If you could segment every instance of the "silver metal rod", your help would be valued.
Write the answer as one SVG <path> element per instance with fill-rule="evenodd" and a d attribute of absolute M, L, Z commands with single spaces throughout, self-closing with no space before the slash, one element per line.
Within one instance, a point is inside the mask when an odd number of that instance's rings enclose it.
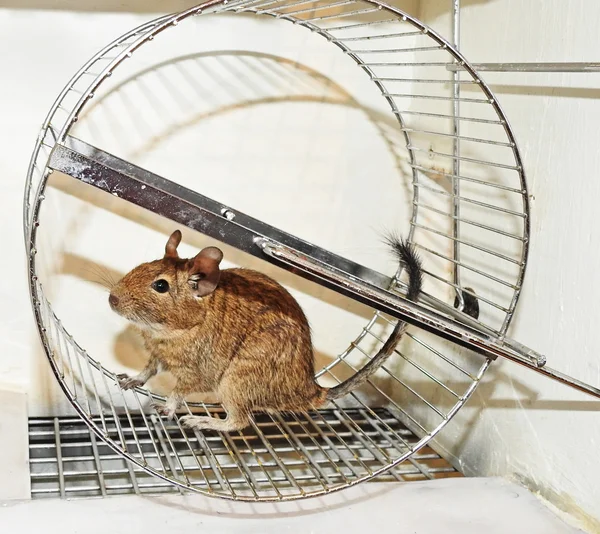
<path fill-rule="evenodd" d="M 321 21 L 326 20 L 343 18 L 351 16 L 362 15 L 375 12 L 379 10 L 376 8 L 365 8 L 367 9 L 354 10 L 354 11 L 337 14 L 320 17 L 311 18 L 305 19 L 301 19 L 303 23 L 309 22 L 313 23 L 317 21 Z"/>
<path fill-rule="evenodd" d="M 277 496 L 277 498 L 281 498 L 282 495 L 273 477 L 267 469 L 266 462 L 262 460 L 255 448 L 251 446 L 246 437 L 244 431 L 238 431 L 239 436 L 245 444 L 247 450 L 253 458 L 257 465 L 262 471 L 265 476 L 265 478 L 271 488 Z M 237 451 L 240 461 L 248 467 L 248 464 L 231 438 L 231 434 L 227 433 L 222 433 L 231 440 L 232 445 Z"/>
<path fill-rule="evenodd" d="M 339 422 L 341 427 L 345 427 L 350 433 L 353 438 L 361 443 L 370 454 L 372 454 L 374 459 L 384 465 L 390 462 L 390 458 L 386 451 L 377 445 L 372 439 L 362 432 L 361 428 L 356 423 L 347 413 L 344 408 L 340 405 L 338 401 L 333 401 L 332 403 L 335 407 L 333 412 Z M 369 467 L 369 471 L 373 472 Z"/>
<path fill-rule="evenodd" d="M 323 461 L 317 461 L 318 463 L 324 463 L 328 462 L 333 468 L 339 476 L 347 483 L 348 480 L 341 470 L 339 465 L 341 457 L 337 451 L 330 446 L 329 447 L 321 445 L 318 440 L 316 440 L 312 432 L 310 432 L 302 422 L 297 414 L 292 412 L 291 416 L 296 422 L 299 427 L 303 430 L 306 435 L 314 444 L 313 450 L 318 451 L 327 459 Z M 337 454 L 339 460 L 334 460 L 329 453 L 327 449 L 331 450 Z M 291 433 L 287 424 L 280 418 L 285 426 L 286 430 Z M 323 472 L 326 481 L 331 476 Z M 308 418 L 309 416 L 304 412 L 304 417 Z M 302 446 L 306 449 L 307 449 L 307 446 Z"/>
<path fill-rule="evenodd" d="M 543 72 L 548 73 L 552 72 L 563 73 L 596 73 L 600 72 L 600 63 L 586 62 L 561 62 L 557 63 L 539 62 L 533 62 L 529 63 L 474 63 L 470 65 L 477 71 L 506 72 Z M 454 71 L 466 70 L 458 64 L 447 65 L 447 70 Z"/>
<path fill-rule="evenodd" d="M 505 313 L 510 312 L 507 308 L 490 300 L 467 289 L 463 289 L 458 287 L 452 282 L 443 277 L 436 274 L 426 269 L 423 269 L 423 272 L 432 278 L 436 280 L 457 290 L 462 290 L 466 294 L 470 295 L 477 299 L 481 302 L 488 304 L 493 307 Z"/>
<path fill-rule="evenodd" d="M 441 114 L 407 110 L 400 110 L 393 112 L 403 115 L 428 116 L 426 117 L 438 118 L 446 120 L 454 118 L 450 115 Z M 504 125 L 504 121 L 498 120 L 483 119 L 474 117 L 466 117 L 460 116 L 455 118 L 462 121 L 480 123 L 487 124 L 491 124 Z"/>
<path fill-rule="evenodd" d="M 293 431 L 280 414 L 275 413 L 271 416 L 284 437 L 292 447 L 294 451 L 302 461 L 297 464 L 303 465 L 313 473 L 315 479 L 319 482 L 323 489 L 327 488 L 326 483 L 328 479 L 327 475 L 320 466 L 318 460 L 312 456 L 303 444 L 297 433 Z M 292 465 L 288 462 L 285 467 Z M 305 494 L 304 490 L 300 491 Z"/>
<path fill-rule="evenodd" d="M 236 495 L 235 491 L 231 486 L 228 479 L 223 472 L 220 463 L 216 457 L 213 448 L 208 443 L 203 433 L 193 428 L 193 432 L 196 438 L 197 442 L 208 462 L 210 467 L 213 471 L 218 482 L 223 489 L 227 488 L 235 498 Z M 185 408 L 191 416 L 192 413 L 187 403 L 184 401 Z"/>
<path fill-rule="evenodd" d="M 382 370 L 397 383 L 401 385 L 415 396 L 439 416 L 444 419 L 446 418 L 446 415 L 437 408 L 416 391 L 410 386 L 397 377 L 386 368 L 382 366 Z M 361 353 L 368 359 L 370 359 L 370 355 L 363 349 L 359 346 L 355 344 L 355 348 Z"/>
<path fill-rule="evenodd" d="M 388 427 L 387 428 L 382 428 L 378 419 L 378 418 L 371 409 L 360 409 L 359 413 L 368 419 L 369 423 L 382 435 L 386 435 L 390 443 L 396 445 L 399 441 L 406 450 L 410 450 L 411 448 L 408 442 L 392 429 Z M 420 464 L 411 456 L 408 457 L 407 461 L 411 463 L 415 468 L 419 472 L 427 478 L 431 479 L 433 477 L 429 474 L 425 473 L 429 471 L 426 467 L 421 467 Z M 375 419 L 369 418 L 369 412 L 375 415 Z M 395 447 L 398 451 L 400 449 L 396 446 Z M 387 436 L 391 434 L 391 438 Z M 396 471 L 392 471 L 393 474 Z"/>
<path fill-rule="evenodd" d="M 376 40 L 390 38 L 394 38 L 411 36 L 420 35 L 424 32 L 421 31 L 411 31 L 407 32 L 401 32 L 388 34 L 364 36 L 341 38 L 332 39 L 332 42 L 338 42 L 342 41 L 344 42 L 369 40 Z M 446 64 L 442 64 L 442 66 Z"/>
<path fill-rule="evenodd" d="M 422 147 L 410 146 L 407 149 L 419 152 L 424 152 L 446 158 L 452 159 L 456 161 L 464 161 L 485 166 L 500 168 L 510 170 L 519 171 L 520 169 L 513 165 L 504 164 L 457 155 L 444 153 Z M 459 174 L 460 168 L 453 164 L 453 174 Z M 453 194 L 454 198 L 458 196 L 458 194 Z M 459 139 L 455 136 L 453 136 L 455 140 Z"/>
<path fill-rule="evenodd" d="M 79 353 L 79 357 L 84 359 L 90 380 L 84 383 L 88 384 L 91 383 L 94 396 L 98 412 L 101 418 L 102 426 L 104 430 L 106 436 L 108 436 L 107 424 L 105 419 L 103 407 L 95 380 L 93 371 L 90 363 L 90 359 L 85 351 L 76 351 Z M 115 423 L 118 425 L 118 422 Z"/>
<path fill-rule="evenodd" d="M 457 176 L 445 171 L 419 165 L 412 165 L 412 168 L 419 170 L 425 173 L 432 174 L 439 176 L 443 176 L 449 178 L 455 176 L 461 180 L 466 181 L 477 184 L 483 186 L 495 188 L 500 189 L 522 195 L 525 193 L 521 190 L 500 184 L 496 184 L 491 182 L 486 182 L 482 180 L 475 178 L 463 175 Z"/>
<path fill-rule="evenodd" d="M 254 496 L 258 498 L 258 494 L 255 488 L 259 485 L 254 474 L 245 461 L 235 442 L 230 433 L 224 432 L 217 432 L 229 456 L 234 462 L 241 475 L 245 481 L 246 485 L 251 491 Z M 202 405 L 207 416 L 213 416 L 205 405 Z"/>
<path fill-rule="evenodd" d="M 168 466 L 174 476 L 177 477 L 177 469 L 173 460 L 174 454 L 180 463 L 180 461 L 173 448 L 173 455 L 171 453 L 168 448 L 162 433 L 160 426 L 162 426 L 162 419 L 155 414 L 151 414 L 150 419 L 153 425 L 155 433 L 158 439 Z M 181 467 L 183 476 L 187 485 L 189 485 L 189 480 L 182 465 Z M 183 490 L 180 485 L 178 489 L 181 494 L 183 494 Z M 157 424 L 157 420 L 161 425 Z"/>
<path fill-rule="evenodd" d="M 400 412 L 414 425 L 419 428 L 419 432 L 422 432 L 423 435 L 428 435 L 431 433 L 427 429 L 412 416 L 399 405 L 399 404 L 380 388 L 375 385 L 371 379 L 368 379 L 367 382 L 377 393 L 385 398 L 388 402 L 393 407 Z M 364 409 L 369 409 L 367 405 L 359 398 L 355 391 L 350 394 Z M 352 366 L 350 366 L 353 371 L 357 372 L 357 369 Z"/>
<path fill-rule="evenodd" d="M 446 238 L 453 241 L 459 241 L 460 243 L 478 250 L 485 253 L 501 259 L 510 263 L 521 266 L 520 260 L 516 260 L 511 257 L 505 255 L 472 242 L 464 239 L 456 239 L 451 235 L 441 231 L 437 230 L 426 225 L 416 224 L 414 225 L 424 230 Z M 447 281 L 448 284 L 452 282 Z"/>
<path fill-rule="evenodd" d="M 142 461 L 146 463 L 144 452 L 139 439 L 137 430 L 132 418 L 127 401 L 124 390 L 119 387 L 120 395 L 123 401 L 123 405 L 125 412 L 126 417 L 129 423 L 129 427 L 131 428 L 133 437 L 139 454 Z M 132 483 L 136 486 L 135 478 L 132 472 Z M 134 467 L 128 462 L 127 463 L 131 470 Z M 118 383 L 116 377 L 114 381 Z"/>
<path fill-rule="evenodd" d="M 455 392 L 432 374 L 421 366 L 409 358 L 405 356 L 402 352 L 395 348 L 394 352 L 411 365 L 417 369 L 423 374 L 447 391 L 457 399 L 461 400 L 460 395 Z M 382 344 L 386 341 L 371 331 L 367 330 L 369 334 Z M 386 371 L 389 375 L 396 379 L 395 375 L 387 370 L 386 366 L 382 366 L 382 370 Z"/>
<path fill-rule="evenodd" d="M 261 13 L 265 7 L 276 4 L 282 3 L 282 0 L 272 0 L 262 3 L 259 2 L 257 6 L 255 2 L 246 3 L 243 7 L 248 7 L 252 6 L 253 11 L 256 10 L 256 13 Z M 284 5 L 276 7 L 278 10 L 283 9 L 288 9 L 303 5 L 310 4 L 314 4 L 317 2 L 314 0 L 300 0 L 296 2 L 287 3 L 287 1 Z M 236 9 L 240 7 L 239 5 L 234 6 Z M 286 15 L 292 14 L 288 12 Z"/>
<path fill-rule="evenodd" d="M 349 4 L 354 3 L 354 0 L 342 0 L 342 1 L 324 5 L 313 5 L 312 7 L 294 11 L 277 11 L 284 15 L 289 16 L 295 16 L 303 13 L 310 12 L 314 13 L 315 12 Z M 294 4 L 287 6 L 282 6 L 282 9 L 287 9 L 294 6 Z M 313 2 L 299 2 L 297 5 L 308 3 L 315 3 Z"/>
<path fill-rule="evenodd" d="M 211 483 L 205 473 L 205 469 L 200 462 L 198 454 L 194 450 L 190 441 L 187 436 L 186 430 L 181 426 L 180 420 L 178 416 L 175 417 L 175 422 L 180 432 L 183 437 L 192 457 L 193 457 L 197 466 L 197 469 L 201 474 L 208 492 L 211 494 L 214 494 Z M 191 470 L 195 469 L 188 465 L 183 469 L 187 470 Z M 183 455 L 181 451 L 178 451 L 180 456 Z"/>
<path fill-rule="evenodd" d="M 305 492 L 296 480 L 294 476 L 287 468 L 284 462 L 279 456 L 257 424 L 255 422 L 253 418 L 250 418 L 250 423 L 257 435 L 264 445 L 266 449 L 282 472 L 288 482 L 303 496 L 305 496 Z"/>
<path fill-rule="evenodd" d="M 449 133 L 408 127 L 400 129 L 405 132 L 430 135 L 434 136 L 449 137 L 455 139 L 477 143 L 496 145 L 495 146 L 511 147 L 510 143 L 495 141 L 491 140 L 460 135 L 455 133 Z M 454 172 L 451 176 L 455 176 L 459 173 Z M 388 96 L 395 96 L 394 93 Z"/>
<path fill-rule="evenodd" d="M 385 93 L 384 96 L 390 96 L 395 98 L 424 99 L 444 101 L 453 101 L 457 100 L 461 102 L 475 103 L 480 104 L 490 104 L 489 100 L 485 99 L 477 98 L 462 98 L 456 99 L 455 97 L 434 95 L 426 95 L 414 93 Z M 383 66 L 383 64 L 369 64 L 372 65 L 378 65 Z"/>
<path fill-rule="evenodd" d="M 327 373 L 329 375 L 333 376 L 337 381 L 338 379 L 331 370 L 335 368 L 337 364 L 345 360 L 352 351 L 353 347 L 352 342 L 340 355 L 322 368 L 315 374 L 315 378 L 319 379 L 318 378 Z M 355 342 L 357 342 L 361 339 L 366 335 L 363 330 Z M 375 315 L 371 320 L 369 324 L 371 324 L 376 320 Z M 341 384 L 341 381 L 337 382 Z"/>
<path fill-rule="evenodd" d="M 460 197 L 461 202 L 471 203 L 472 204 L 487 208 L 488 209 L 501 212 L 510 215 L 517 217 L 524 218 L 527 216 L 523 213 L 499 207 L 495 205 L 483 202 L 473 199 L 466 197 Z M 425 189 L 433 193 L 438 194 L 444 196 L 450 196 L 452 193 L 423 184 L 419 183 L 415 185 L 421 189 Z M 519 260 L 509 260 L 514 263 L 520 264 Z"/>
<path fill-rule="evenodd" d="M 515 290 L 519 289 L 519 287 L 506 281 L 484 272 L 461 261 L 460 266 L 495 282 Z M 415 243 L 414 246 L 449 262 L 453 263 L 456 261 L 451 258 L 432 249 L 419 244 L 420 243 Z"/>
<path fill-rule="evenodd" d="M 358 411 L 364 418 L 366 423 L 374 427 L 377 433 L 375 434 L 381 436 L 382 433 L 379 427 L 381 426 L 385 427 L 385 433 L 393 434 L 394 438 L 393 440 L 389 440 L 391 446 L 403 454 L 408 450 L 412 449 L 410 442 L 404 437 L 408 438 L 413 437 L 411 432 L 407 429 L 393 429 L 388 423 L 396 420 L 387 418 L 383 419 L 370 406 L 362 406 Z"/>
<path fill-rule="evenodd" d="M 392 18 L 390 19 L 380 20 L 367 22 L 363 23 L 358 23 L 340 26 L 327 28 L 327 32 L 336 31 L 346 30 L 361 27 L 371 26 L 380 24 L 384 24 L 397 23 L 399 22 L 397 18 Z"/>
<path fill-rule="evenodd" d="M 458 307 L 462 311 L 464 308 L 464 299 L 462 291 L 460 265 L 460 180 L 456 178 L 452 178 L 452 208 L 453 218 L 452 222 L 453 248 L 453 257 L 455 261 L 453 268 L 453 278 Z M 452 133 L 453 137 L 452 144 L 452 172 L 454 176 L 459 176 L 461 160 L 460 153 L 460 122 L 458 118 L 460 114 L 460 72 L 457 71 L 452 73 L 452 79 L 453 83 L 452 94 L 453 99 L 452 106 Z M 454 47 L 458 50 L 460 49 L 460 0 L 453 0 L 453 21 L 452 25 L 453 43 Z"/>
<path fill-rule="evenodd" d="M 542 367 L 535 367 L 527 364 L 520 360 L 514 360 L 509 357 L 508 359 L 524 366 L 545 376 L 553 379 L 575 389 L 588 394 L 597 398 L 600 398 L 600 388 L 595 387 L 563 373 L 554 369 L 550 368 L 546 366 Z"/>
<path fill-rule="evenodd" d="M 365 405 L 354 392 L 350 395 L 362 406 L 372 414 L 376 418 L 391 432 L 396 436 L 397 441 L 390 443 L 394 448 L 402 454 L 405 452 L 398 447 L 398 443 L 402 443 L 405 448 L 410 449 L 410 447 L 406 441 L 399 436 L 389 425 L 375 414 L 372 409 Z M 385 396 L 394 406 L 402 411 L 397 404 L 384 393 L 370 380 L 367 380 L 368 384 L 372 387 L 379 393 Z M 366 336 L 367 332 L 363 330 L 353 345 L 352 343 L 349 350 L 353 350 L 359 340 Z M 339 383 L 342 381 L 329 370 L 329 374 Z M 344 363 L 356 373 L 357 369 L 344 360 Z M 378 316 L 374 316 L 368 324 L 372 327 Z M 405 415 L 410 418 L 410 415 L 406 414 Z"/>
<path fill-rule="evenodd" d="M 276 4 L 281 2 L 281 0 L 269 0 L 266 2 L 262 2 L 262 0 L 250 0 L 248 1 L 236 2 L 229 6 L 231 10 L 247 9 L 251 7 L 254 9 L 260 8 L 269 5 Z"/>
<path fill-rule="evenodd" d="M 322 430 L 320 426 L 308 413 L 304 413 L 308 423 L 310 423 L 319 435 L 336 455 L 339 459 L 349 470 L 353 475 L 357 475 L 357 470 L 346 456 L 340 452 L 344 450 L 334 444 L 331 438 L 334 438 L 349 452 L 365 471 L 371 474 L 372 472 L 364 462 L 362 458 L 358 456 L 346 442 L 340 434 L 334 430 L 332 426 L 327 419 L 320 411 L 315 411 L 315 416 L 319 418 L 323 423 L 323 425 L 329 429 L 330 435 L 329 435 Z"/>
<path fill-rule="evenodd" d="M 432 67 L 439 66 L 445 66 L 449 63 L 445 62 L 396 62 L 392 63 L 379 61 L 380 62 L 368 62 L 360 61 L 356 63 L 360 66 L 367 66 L 390 67 L 396 68 L 399 67 L 403 67 L 426 66 Z M 486 99 L 485 102 L 489 102 Z"/>
<path fill-rule="evenodd" d="M 497 234 L 522 242 L 525 241 L 523 237 L 496 228 L 467 219 L 461 217 L 459 220 L 463 223 L 477 227 L 491 232 Z M 422 208 L 449 218 L 454 218 L 451 214 L 424 203 L 414 203 Z M 513 289 L 517 289 L 517 286 L 509 284 Z M 460 261 L 461 266 L 465 265 Z M 446 256 L 440 255 L 441 258 Z M 419 244 L 415 244 L 415 246 L 419 246 Z"/>
<path fill-rule="evenodd" d="M 165 476 L 167 476 L 168 470 L 162 459 L 161 453 L 158 448 L 157 441 L 154 437 L 154 423 L 151 419 L 152 427 L 149 423 L 143 407 L 139 398 L 137 391 L 135 390 L 131 390 L 139 408 L 139 412 L 141 415 L 147 430 L 147 432 L 150 437 L 150 441 L 155 453 L 159 466 L 156 470 L 160 468 Z M 151 457 L 151 453 L 146 453 L 142 458 L 143 466 L 148 466 L 147 458 Z M 143 439 L 139 440 L 143 443 Z"/>
<path fill-rule="evenodd" d="M 60 426 L 59 419 L 55 417 L 54 420 L 54 431 L 56 451 L 57 459 L 57 467 L 59 475 L 59 480 L 60 494 L 61 498 L 65 498 L 65 488 L 64 469 L 62 457 L 62 452 L 60 432 Z"/>
<path fill-rule="evenodd" d="M 436 50 L 440 50 L 443 48 L 440 46 L 426 46 L 422 47 L 397 48 L 393 49 L 373 49 L 353 50 L 353 53 L 358 55 L 362 54 L 381 53 L 394 53 L 415 52 L 432 51 Z"/>
<path fill-rule="evenodd" d="M 413 83 L 435 84 L 444 85 L 450 84 L 459 85 L 463 85 L 476 84 L 475 80 L 459 80 L 455 81 L 440 79 L 418 78 L 410 78 L 388 77 L 375 77 L 374 80 L 390 82 Z"/>
<path fill-rule="evenodd" d="M 97 475 L 101 493 L 103 497 L 107 495 L 106 491 L 106 487 L 102 465 L 99 454 L 97 444 L 96 437 L 93 431 L 88 430 L 92 447 L 94 457 L 94 461 L 96 466 L 96 475 Z"/>
<path fill-rule="evenodd" d="M 476 379 L 473 375 L 461 367 L 456 363 L 440 352 L 409 332 L 405 334 L 411 339 L 420 345 L 434 354 L 457 370 L 472 380 Z"/>
<path fill-rule="evenodd" d="M 402 408 L 388 395 L 369 378 L 366 383 L 375 390 L 378 394 L 382 396 L 393 406 L 425 434 L 429 433 L 424 427 Z M 362 330 L 357 339 L 346 352 L 349 352 L 355 348 L 357 343 L 364 337 L 367 335 L 366 330 Z M 355 391 L 350 394 L 356 402 L 357 402 L 366 409 L 370 410 L 370 408 L 364 404 Z M 354 373 L 358 372 L 358 369 L 344 358 L 343 363 L 349 367 Z M 332 372 L 328 370 L 328 374 L 334 378 L 339 384 L 342 381 Z M 377 315 L 375 315 L 369 323 L 368 328 L 371 328 L 377 319 Z M 391 322 L 384 318 L 387 321 L 391 324 Z"/>

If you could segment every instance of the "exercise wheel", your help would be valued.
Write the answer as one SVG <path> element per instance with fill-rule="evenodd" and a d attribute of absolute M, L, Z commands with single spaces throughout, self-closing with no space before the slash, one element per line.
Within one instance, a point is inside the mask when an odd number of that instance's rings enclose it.
<path fill-rule="evenodd" d="M 33 308 L 39 333 L 53 372 L 69 402 L 97 437 L 129 462 L 134 487 L 134 469 L 140 469 L 184 490 L 228 499 L 252 501 L 289 500 L 325 494 L 375 478 L 409 460 L 438 434 L 470 397 L 493 360 L 502 356 L 596 396 L 600 391 L 545 367 L 545 357 L 506 336 L 523 284 L 529 244 L 529 205 L 523 165 L 511 127 L 493 93 L 464 57 L 447 40 L 412 17 L 376 0 L 213 0 L 187 10 L 148 22 L 113 41 L 88 61 L 63 89 L 43 124 L 28 171 L 24 204 L 24 227 Z M 412 193 L 409 237 L 422 257 L 426 272 L 426 290 L 418 305 L 405 299 L 401 271 L 391 277 L 302 239 L 211 198 L 158 175 L 92 142 L 81 125 L 97 100 L 110 96 L 110 83 L 134 55 L 165 32 L 175 32 L 203 16 L 262 16 L 270 26 L 290 23 L 334 47 L 375 90 L 388 111 L 372 119 L 383 138 L 393 141 L 399 177 L 409 181 Z M 176 421 L 167 421 L 152 410 L 150 401 L 158 395 L 144 388 L 127 391 L 120 389 L 115 373 L 76 341 L 44 290 L 47 275 L 39 269 L 46 188 L 54 171 L 158 214 L 325 287 L 372 309 L 370 319 L 334 360 L 318 371 L 317 377 L 334 382 L 355 371 L 377 352 L 394 322 L 401 318 L 415 326 L 408 333 L 409 350 L 403 344 L 365 388 L 371 395 L 359 391 L 319 412 L 256 416 L 250 429 L 233 433 L 187 431 Z M 308 80 L 326 81 L 332 103 L 361 107 L 357 99 L 318 75 L 306 75 Z M 191 413 L 219 413 L 220 405 L 188 401 L 184 408 Z M 291 63 L 283 62 L 276 76 L 287 77 Z M 262 68 L 275 59 L 262 54 Z M 201 61 L 202 53 L 179 61 Z M 267 76 L 262 70 L 253 69 L 254 75 Z M 284 92 L 270 99 L 290 97 Z"/>

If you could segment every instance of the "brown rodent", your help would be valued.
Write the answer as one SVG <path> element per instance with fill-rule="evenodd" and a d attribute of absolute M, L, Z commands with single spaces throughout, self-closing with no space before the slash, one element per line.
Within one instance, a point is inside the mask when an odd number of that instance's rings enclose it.
<path fill-rule="evenodd" d="M 219 270 L 223 253 L 216 247 L 207 247 L 192 259 L 180 259 L 176 250 L 183 236 L 176 230 L 169 238 L 162 259 L 140 265 L 127 274 L 113 287 L 109 299 L 111 308 L 139 328 L 150 356 L 148 364 L 137 376 L 118 375 L 120 385 L 125 389 L 140 386 L 161 370 L 171 371 L 177 382 L 165 405 L 156 408 L 171 419 L 187 394 L 216 391 L 227 414 L 227 419 L 203 416 L 185 416 L 181 420 L 187 427 L 223 431 L 240 430 L 249 425 L 252 410 L 272 412 L 311 410 L 348 393 L 362 383 L 378 369 L 391 354 L 405 331 L 406 324 L 398 321 L 391 336 L 376 355 L 353 377 L 330 389 L 321 387 L 314 379 L 314 355 L 309 324 L 299 304 L 278 282 L 256 271 L 237 268 Z M 420 261 L 410 246 L 396 239 L 389 239 L 390 244 L 409 274 L 408 297 L 416 301 L 421 290 L 422 278 Z"/>

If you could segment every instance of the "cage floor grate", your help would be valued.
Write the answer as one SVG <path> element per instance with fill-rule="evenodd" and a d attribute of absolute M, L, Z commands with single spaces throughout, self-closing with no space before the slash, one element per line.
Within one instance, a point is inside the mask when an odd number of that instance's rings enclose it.
<path fill-rule="evenodd" d="M 252 486 L 287 484 L 288 477 L 281 475 L 282 471 L 292 472 L 295 480 L 307 487 L 318 485 L 324 479 L 338 479 L 350 474 L 351 464 L 340 457 L 337 465 L 332 469 L 330 441 L 325 433 L 294 433 L 299 447 L 292 448 L 281 427 L 273 424 L 271 419 L 260 415 L 255 418 L 267 443 L 251 430 L 243 433 L 233 433 L 226 438 L 216 433 L 204 433 L 201 443 L 196 436 L 182 437 L 179 444 L 176 437 L 171 437 L 173 448 L 161 447 L 161 443 L 152 443 L 150 433 L 145 435 L 142 417 L 120 418 L 123 440 L 134 455 L 134 433 L 144 449 L 145 460 L 166 463 L 173 471 L 184 471 L 191 483 L 211 489 L 227 485 L 242 491 Z M 84 498 L 134 493 L 151 494 L 183 491 L 169 482 L 153 476 L 127 461 L 94 435 L 82 420 L 75 417 L 31 418 L 29 422 L 29 444 L 32 497 Z M 345 411 L 362 433 L 345 432 L 333 410 L 322 410 L 321 414 L 345 443 L 356 459 L 365 465 L 377 466 L 365 437 L 383 451 L 395 445 L 357 409 Z M 399 465 L 374 479 L 380 481 L 412 481 L 463 476 L 430 447 L 425 447 Z M 419 439 L 385 408 L 373 409 L 395 432 L 401 434 L 409 446 Z M 297 420 L 292 417 L 281 417 L 290 426 Z M 277 453 L 278 462 L 274 462 L 267 446 Z M 233 448 L 238 458 L 232 458 L 230 452 Z M 178 449 L 182 447 L 176 458 L 172 451 Z M 245 467 L 242 473 L 239 469 L 240 462 Z M 305 456 L 298 454 L 300 448 Z"/>

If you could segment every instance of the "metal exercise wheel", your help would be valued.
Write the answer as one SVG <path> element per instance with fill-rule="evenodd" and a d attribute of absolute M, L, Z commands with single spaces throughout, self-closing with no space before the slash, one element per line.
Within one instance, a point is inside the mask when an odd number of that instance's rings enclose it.
<path fill-rule="evenodd" d="M 229 499 L 254 501 L 287 500 L 330 493 L 389 472 L 400 480 L 401 467 L 433 439 L 470 397 L 494 358 L 503 356 L 596 395 L 599 391 L 545 368 L 545 357 L 505 337 L 523 284 L 529 243 L 529 205 L 523 166 L 511 128 L 492 92 L 462 55 L 445 39 L 405 13 L 375 0 L 266 0 L 214 0 L 177 14 L 161 17 L 130 31 L 101 50 L 76 73 L 52 106 L 38 138 L 27 177 L 24 207 L 24 225 L 33 307 L 42 342 L 56 378 L 73 407 L 100 439 L 129 461 L 132 488 L 139 493 L 135 472 L 140 469 L 180 488 Z M 236 210 L 124 160 L 94 144 L 77 130 L 96 100 L 103 97 L 102 86 L 125 61 L 162 32 L 173 32 L 196 16 L 237 15 L 270 15 L 270 24 L 292 23 L 320 36 L 352 60 L 378 90 L 388 106 L 387 120 L 377 125 L 384 138 L 394 138 L 400 177 L 407 177 L 413 190 L 410 238 L 422 256 L 427 274 L 426 292 L 418 305 L 404 299 L 400 274 L 394 279 L 306 242 Z M 77 343 L 56 313 L 43 288 L 45 281 L 38 268 L 38 235 L 43 230 L 45 189 L 51 172 L 60 172 L 282 267 L 371 307 L 372 318 L 334 361 L 318 371 L 318 376 L 337 382 L 376 353 L 395 319 L 404 318 L 419 329 L 410 329 L 410 351 L 400 350 L 364 389 L 373 394 L 369 399 L 359 392 L 323 411 L 303 414 L 257 415 L 251 429 L 229 434 L 193 432 L 161 418 L 149 407 L 153 394 L 144 389 L 121 391 L 114 373 Z M 189 412 L 220 412 L 218 404 L 186 403 Z M 357 103 L 341 89 L 332 98 L 344 105 Z M 285 66 L 277 76 L 292 76 Z M 202 61 L 201 55 L 180 60 Z"/>

